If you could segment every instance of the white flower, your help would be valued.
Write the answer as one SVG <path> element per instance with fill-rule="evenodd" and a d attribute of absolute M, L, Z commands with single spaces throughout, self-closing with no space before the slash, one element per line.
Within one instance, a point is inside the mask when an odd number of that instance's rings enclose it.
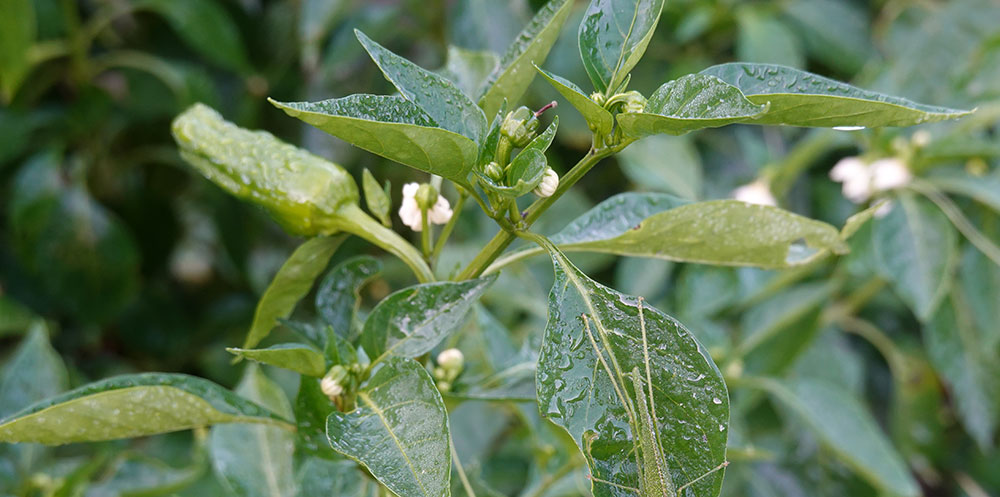
<path fill-rule="evenodd" d="M 732 194 L 734 199 L 748 203 L 761 205 L 776 206 L 777 202 L 770 190 L 769 184 L 761 179 L 759 179 L 751 183 L 739 187 L 734 190 Z"/>
<path fill-rule="evenodd" d="M 553 196 L 559 185 L 559 176 L 551 167 L 547 167 L 544 173 L 543 179 L 533 191 L 536 195 L 543 198 Z"/>
<path fill-rule="evenodd" d="M 854 203 L 861 203 L 867 201 L 870 197 L 872 193 L 871 184 L 871 172 L 867 164 L 863 160 L 858 157 L 847 157 L 839 161 L 831 170 L 829 175 L 832 180 L 844 183 L 842 189 L 844 196 Z"/>
<path fill-rule="evenodd" d="M 926 130 L 919 130 L 912 134 L 911 141 L 915 147 L 921 148 L 927 146 L 931 142 L 932 138 L 931 133 Z"/>
<path fill-rule="evenodd" d="M 871 177 L 871 186 L 876 191 L 885 191 L 900 188 L 907 185 L 912 179 L 912 175 L 905 162 L 898 158 L 895 157 L 876 160 L 870 165 Z"/>
<path fill-rule="evenodd" d="M 322 392 L 329 397 L 333 399 L 341 395 L 344 390 L 342 385 L 336 380 L 328 376 L 322 378 L 320 385 Z"/>
<path fill-rule="evenodd" d="M 450 348 L 443 351 L 438 355 L 437 360 L 438 363 L 444 370 L 449 371 L 461 370 L 464 364 L 464 355 L 458 348 Z"/>
<path fill-rule="evenodd" d="M 398 214 L 403 223 L 415 231 L 422 231 L 422 217 L 421 210 L 415 198 L 420 185 L 417 183 L 409 183 L 404 185 L 402 190 L 403 196 L 402 203 L 399 209 Z M 429 223 L 438 224 L 445 224 L 451 219 L 453 212 L 447 199 L 440 195 L 434 205 L 428 212 L 428 219 Z"/>

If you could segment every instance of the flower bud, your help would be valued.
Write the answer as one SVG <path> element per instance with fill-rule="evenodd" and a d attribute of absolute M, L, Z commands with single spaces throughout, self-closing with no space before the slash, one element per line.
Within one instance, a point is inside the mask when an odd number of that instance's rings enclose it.
<path fill-rule="evenodd" d="M 491 162 L 485 166 L 485 173 L 487 177 L 498 183 L 502 181 L 504 175 L 503 170 L 496 162 Z"/>
<path fill-rule="evenodd" d="M 520 148 L 526 146 L 534 136 L 539 126 L 539 122 L 532 111 L 526 107 L 522 106 L 514 111 L 509 112 L 501 126 L 501 134 L 510 140 L 513 145 Z"/>
<path fill-rule="evenodd" d="M 421 210 L 429 210 L 433 208 L 438 198 L 438 192 L 432 185 L 424 183 L 420 185 L 417 190 L 414 197 Z"/>
<path fill-rule="evenodd" d="M 338 365 L 331 368 L 327 374 L 321 379 L 320 386 L 323 393 L 329 397 L 332 401 L 336 401 L 344 391 L 344 384 L 349 372 L 342 366 Z"/>
<path fill-rule="evenodd" d="M 625 94 L 624 103 L 622 110 L 623 113 L 640 113 L 644 111 L 647 101 L 643 95 L 636 91 L 630 91 Z"/>
<path fill-rule="evenodd" d="M 595 92 L 590 95 L 590 99 L 599 105 L 603 107 L 604 104 L 606 100 L 604 94 L 603 94 L 599 92 Z"/>
<path fill-rule="evenodd" d="M 542 180 L 532 192 L 538 196 L 543 198 L 553 196 L 559 185 L 559 176 L 551 167 L 547 167 Z"/>
<path fill-rule="evenodd" d="M 440 367 L 449 372 L 461 371 L 464 365 L 464 355 L 458 348 L 451 348 L 443 351 L 438 355 L 437 360 Z"/>

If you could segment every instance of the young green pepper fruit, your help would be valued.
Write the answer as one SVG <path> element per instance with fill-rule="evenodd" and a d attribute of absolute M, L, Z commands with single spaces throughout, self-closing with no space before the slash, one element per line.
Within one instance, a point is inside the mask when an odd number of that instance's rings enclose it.
<path fill-rule="evenodd" d="M 180 149 L 181 156 L 207 178 L 235 196 L 262 206 L 290 233 L 305 236 L 330 235 L 342 231 L 357 235 L 389 251 L 407 263 L 422 282 L 433 280 L 433 275 L 418 251 L 401 237 L 366 214 L 359 206 L 359 190 L 352 176 L 338 165 L 278 139 L 268 132 L 247 130 L 225 120 L 217 111 L 203 104 L 194 104 L 172 122 L 172 131 Z"/>

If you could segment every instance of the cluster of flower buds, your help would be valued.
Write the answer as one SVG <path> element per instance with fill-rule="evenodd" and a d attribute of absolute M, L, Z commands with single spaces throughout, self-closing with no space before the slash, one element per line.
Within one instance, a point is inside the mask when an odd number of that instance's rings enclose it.
<path fill-rule="evenodd" d="M 359 383 L 364 367 L 359 364 L 353 364 L 349 366 L 337 365 L 332 367 L 320 381 L 320 386 L 321 390 L 340 410 L 344 410 L 346 406 L 345 399 L 353 394 Z"/>
<path fill-rule="evenodd" d="M 513 146 L 519 148 L 523 148 L 534 138 L 539 126 L 539 121 L 535 112 L 524 106 L 522 106 L 517 109 L 508 113 L 503 122 L 500 129 L 501 135 L 508 139 Z"/>
<path fill-rule="evenodd" d="M 433 375 L 437 383 L 438 389 L 442 392 L 447 392 L 451 390 L 454 382 L 464 369 L 464 355 L 458 348 L 451 348 L 443 351 L 437 357 L 437 362 L 438 366 L 434 368 Z"/>
<path fill-rule="evenodd" d="M 447 199 L 438 193 L 432 185 L 428 184 L 408 183 L 402 188 L 403 198 L 398 214 L 403 223 L 415 231 L 423 231 L 423 212 L 427 212 L 428 222 L 432 224 L 445 224 L 451 219 L 453 212 Z"/>

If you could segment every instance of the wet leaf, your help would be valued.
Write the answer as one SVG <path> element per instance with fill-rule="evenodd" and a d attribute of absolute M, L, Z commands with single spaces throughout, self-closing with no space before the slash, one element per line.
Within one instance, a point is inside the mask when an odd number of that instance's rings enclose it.
<path fill-rule="evenodd" d="M 770 104 L 768 111 L 754 120 L 753 124 L 787 125 L 821 127 L 855 127 L 907 126 L 956 118 L 969 114 L 969 111 L 924 105 L 901 98 L 857 88 L 850 85 L 800 70 L 771 64 L 730 63 L 713 66 L 704 70 L 699 74 L 714 76 L 740 89 L 751 102 L 758 104 Z"/>
<path fill-rule="evenodd" d="M 441 282 L 416 285 L 393 293 L 381 301 L 370 313 L 365 323 L 360 343 L 374 363 L 389 356 L 414 357 L 430 351 L 446 336 L 460 327 L 467 312 L 497 277 L 493 276 L 460 282 Z"/>
<path fill-rule="evenodd" d="M 362 287 L 381 272 L 382 264 L 375 258 L 368 256 L 358 256 L 346 260 L 340 263 L 328 272 L 321 282 L 317 291 L 315 303 L 318 313 L 337 335 L 351 339 L 355 338 L 355 318 L 361 304 L 360 292 Z"/>
<path fill-rule="evenodd" d="M 0 421 L 0 442 L 34 442 L 52 445 L 135 437 L 208 426 L 221 423 L 258 423 L 288 426 L 288 420 L 213 383 L 203 379 L 181 374 L 145 373 L 119 376 L 95 382 L 35 404 Z"/>
<path fill-rule="evenodd" d="M 555 270 L 555 281 L 549 297 L 549 317 L 539 359 L 536 380 L 539 408 L 543 416 L 567 430 L 587 457 L 593 477 L 629 487 L 639 487 L 633 449 L 638 450 L 637 418 L 630 413 L 636 410 L 637 398 L 628 374 L 635 368 L 652 376 L 651 404 L 666 465 L 676 488 L 706 474 L 724 461 L 729 422 L 729 397 L 722 375 L 707 352 L 685 328 L 671 317 L 631 296 L 625 295 L 592 281 L 574 266 L 553 246 L 548 246 Z M 722 472 L 714 472 L 690 487 L 694 495 L 718 495 L 722 482 Z M 594 496 L 633 497 L 633 491 L 593 481 Z"/>
<path fill-rule="evenodd" d="M 327 421 L 327 434 L 333 448 L 366 467 L 373 476 L 396 494 L 402 496 L 443 497 L 450 495 L 451 457 L 447 412 L 442 399 L 428 372 L 415 361 L 394 356 L 382 362 L 372 377 L 358 393 L 358 407 L 350 413 L 332 412 Z"/>
<path fill-rule="evenodd" d="M 618 122 L 626 133 L 639 137 L 660 134 L 680 135 L 698 129 L 722 126 L 754 119 L 767 111 L 767 105 L 757 105 L 749 101 L 739 89 L 715 77 L 698 74 L 691 74 L 662 85 L 648 100 L 644 111 L 640 113 L 628 113 L 617 115 Z"/>
<path fill-rule="evenodd" d="M 593 0 L 585 13 L 579 31 L 579 46 L 584 66 L 594 86 L 599 92 L 616 91 L 631 70 L 639 61 L 644 53 L 656 27 L 664 2 L 663 0 Z"/>
<path fill-rule="evenodd" d="M 590 128 L 601 135 L 606 135 L 611 132 L 614 123 L 614 119 L 611 113 L 595 102 L 575 84 L 561 77 L 535 66 L 545 79 L 565 98 L 575 107 L 586 120 Z"/>
<path fill-rule="evenodd" d="M 226 348 L 227 351 L 239 357 L 250 359 L 254 361 L 294 371 L 307 376 L 320 377 L 326 373 L 326 362 L 322 352 L 306 344 L 288 343 L 275 345 L 264 349 L 254 349 Z"/>
<path fill-rule="evenodd" d="M 483 174 L 479 175 L 485 189 L 503 196 L 514 198 L 527 194 L 537 187 L 544 177 L 548 164 L 544 153 L 550 145 L 556 133 L 559 121 L 558 115 L 549 126 L 518 153 L 511 162 L 507 177 L 508 185 L 497 184 L 494 180 Z"/>
<path fill-rule="evenodd" d="M 494 115 L 499 109 L 503 101 L 514 103 L 519 101 L 535 76 L 532 64 L 542 64 L 558 38 L 562 27 L 570 13 L 574 2 L 570 0 L 551 0 L 540 9 L 529 23 L 518 35 L 501 58 L 496 68 L 483 85 L 479 104 L 487 116 Z"/>

